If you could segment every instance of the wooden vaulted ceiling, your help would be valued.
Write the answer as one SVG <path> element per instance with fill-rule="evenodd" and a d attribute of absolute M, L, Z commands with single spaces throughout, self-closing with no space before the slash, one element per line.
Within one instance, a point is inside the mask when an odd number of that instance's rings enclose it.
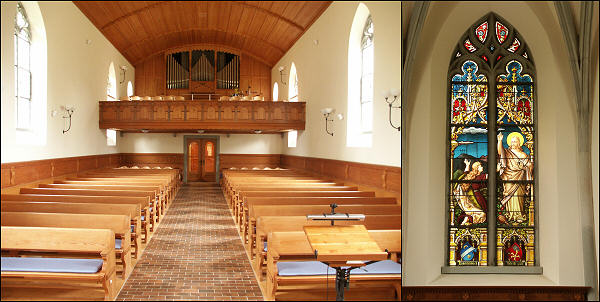
<path fill-rule="evenodd" d="M 331 1 L 74 1 L 75 4 L 119 51 L 135 66 L 147 58 L 168 49 L 193 44 L 212 44 L 223 45 L 239 49 L 271 66 L 274 65 L 331 3 Z"/>

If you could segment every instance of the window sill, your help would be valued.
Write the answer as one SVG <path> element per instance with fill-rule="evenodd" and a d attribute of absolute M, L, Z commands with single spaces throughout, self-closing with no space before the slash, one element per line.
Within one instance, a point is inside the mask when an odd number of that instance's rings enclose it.
<path fill-rule="evenodd" d="M 441 267 L 441 274 L 520 274 L 539 275 L 543 274 L 543 267 L 537 266 L 469 266 L 456 267 L 454 266 L 445 266 Z"/>

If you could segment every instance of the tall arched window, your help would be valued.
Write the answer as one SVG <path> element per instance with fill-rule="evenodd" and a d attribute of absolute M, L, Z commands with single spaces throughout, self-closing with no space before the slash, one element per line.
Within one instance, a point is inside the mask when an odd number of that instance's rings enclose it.
<path fill-rule="evenodd" d="M 448 231 L 449 239 L 448 266 L 537 266 L 535 254 L 536 222 L 535 208 L 536 200 L 534 174 L 535 133 L 534 94 L 535 69 L 530 52 L 524 40 L 512 26 L 492 12 L 472 25 L 462 37 L 453 52 L 448 75 L 449 83 L 448 102 L 449 140 L 448 175 Z"/>
<path fill-rule="evenodd" d="M 273 88 L 273 100 L 274 102 L 278 101 L 279 92 L 278 89 L 278 84 L 279 83 L 275 82 Z"/>
<path fill-rule="evenodd" d="M 107 81 L 107 101 L 116 101 L 117 99 L 116 73 L 115 71 L 114 64 L 111 62 L 109 66 Z M 108 129 L 106 130 L 107 142 L 107 146 L 116 146 L 116 130 Z"/>
<path fill-rule="evenodd" d="M 17 129 L 30 129 L 31 125 L 32 99 L 32 84 L 31 61 L 31 32 L 30 23 L 25 10 L 21 2 L 17 2 L 17 12 L 15 20 L 15 32 L 14 36 L 15 42 L 15 90 L 17 115 Z"/>
<path fill-rule="evenodd" d="M 361 94 L 360 92 L 361 130 L 364 134 L 372 131 L 373 121 L 373 86 L 374 54 L 373 33 L 374 31 L 371 17 L 370 15 L 365 23 L 361 40 Z"/>
<path fill-rule="evenodd" d="M 298 93 L 299 95 L 298 86 L 298 80 L 296 68 L 294 63 L 291 64 L 289 79 L 288 84 L 289 82 L 288 98 L 289 102 L 298 102 Z M 296 147 L 297 143 L 297 130 L 293 130 L 288 132 L 288 147 Z"/>
<path fill-rule="evenodd" d="M 129 97 L 133 96 L 134 91 L 133 89 L 132 82 L 130 81 L 128 81 L 127 88 L 127 96 Z"/>

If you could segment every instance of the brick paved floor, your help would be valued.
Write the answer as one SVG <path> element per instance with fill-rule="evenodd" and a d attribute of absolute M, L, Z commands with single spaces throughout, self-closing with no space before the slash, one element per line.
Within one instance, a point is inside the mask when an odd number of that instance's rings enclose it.
<path fill-rule="evenodd" d="M 181 188 L 135 267 L 116 300 L 264 300 L 256 280 L 222 192 L 218 186 L 204 187 L 185 186 Z"/>

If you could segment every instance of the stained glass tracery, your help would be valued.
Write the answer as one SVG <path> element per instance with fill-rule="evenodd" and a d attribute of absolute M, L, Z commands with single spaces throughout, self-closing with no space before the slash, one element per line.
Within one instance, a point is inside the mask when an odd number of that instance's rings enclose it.
<path fill-rule="evenodd" d="M 502 266 L 535 265 L 535 226 L 534 157 L 535 140 L 534 117 L 534 87 L 533 66 L 522 38 L 508 23 L 499 21 L 497 16 L 490 13 L 485 19 L 476 23 L 463 37 L 451 64 L 449 111 L 449 186 L 448 190 L 449 224 L 449 243 L 448 266 L 472 266 L 495 265 Z M 495 24 L 495 39 L 487 39 L 487 24 Z M 470 55 L 478 49 L 471 41 L 484 44 L 476 56 Z M 495 234 L 487 232 L 491 221 L 496 227 Z M 494 119 L 496 126 L 490 129 L 488 118 Z M 495 173 L 495 180 L 489 180 L 489 173 Z M 509 37 L 514 41 L 503 45 Z M 490 112 L 490 99 L 494 109 Z"/>

